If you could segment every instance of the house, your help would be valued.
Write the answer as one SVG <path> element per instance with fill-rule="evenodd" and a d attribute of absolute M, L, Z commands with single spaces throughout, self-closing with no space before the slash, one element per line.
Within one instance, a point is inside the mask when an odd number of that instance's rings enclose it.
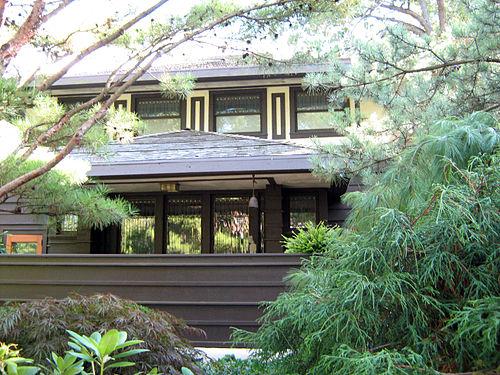
<path fill-rule="evenodd" d="M 174 313 L 195 326 L 205 329 L 207 338 L 194 338 L 198 345 L 227 345 L 230 326 L 255 329 L 259 302 L 274 299 L 283 288 L 282 278 L 290 268 L 300 266 L 300 256 L 283 254 L 282 238 L 309 222 L 341 225 L 349 211 L 339 200 L 347 189 L 357 189 L 355 185 L 333 186 L 311 174 L 311 157 L 315 152 L 309 139 L 313 136 L 334 143 L 340 138 L 325 119 L 328 109 L 327 97 L 322 94 L 305 92 L 300 85 L 305 73 L 325 70 L 323 65 L 294 65 L 271 72 L 255 66 L 237 66 L 218 61 L 192 65 L 163 67 L 145 74 L 132 88 L 117 101 L 117 105 L 137 113 L 146 124 L 142 134 L 131 143 L 113 143 L 107 147 L 105 156 L 90 155 L 82 151 L 75 151 L 70 157 L 88 159 L 92 165 L 89 176 L 109 186 L 113 194 L 129 200 L 137 210 L 137 215 L 127 219 L 120 225 L 99 230 L 80 227 L 77 217 L 63 217 L 55 231 L 47 229 L 47 218 L 24 213 L 0 215 L 0 232 L 8 231 L 7 240 L 11 253 L 16 242 L 20 251 L 38 253 L 42 256 L 0 256 L 0 300 L 21 300 L 46 296 L 61 297 L 72 291 L 83 293 L 110 292 Z M 107 79 L 107 74 L 88 76 L 65 77 L 52 86 L 52 93 L 63 103 L 75 103 L 98 92 Z M 190 72 L 196 79 L 196 88 L 185 101 L 161 96 L 157 77 L 165 70 L 171 73 Z M 355 103 L 347 98 L 340 111 L 360 105 L 362 110 L 379 110 L 371 103 Z M 35 242 L 34 247 L 22 247 L 23 242 Z"/>

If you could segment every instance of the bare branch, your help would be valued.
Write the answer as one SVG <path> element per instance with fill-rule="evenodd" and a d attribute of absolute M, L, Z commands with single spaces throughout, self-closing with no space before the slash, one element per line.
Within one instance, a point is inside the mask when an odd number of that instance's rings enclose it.
<path fill-rule="evenodd" d="M 3 24 L 4 20 L 4 14 L 5 8 L 7 1 L 8 0 L 0 0 L 0 28 Z"/>
<path fill-rule="evenodd" d="M 437 4 L 439 21 L 439 32 L 440 34 L 446 30 L 446 9 L 445 5 L 444 0 L 437 0 Z"/>
<path fill-rule="evenodd" d="M 409 31 L 419 36 L 421 36 L 427 32 L 423 29 L 413 24 L 395 18 L 389 17 L 382 17 L 374 15 L 369 15 L 368 17 L 383 21 L 388 21 L 401 24 L 406 27 Z"/>
<path fill-rule="evenodd" d="M 380 4 L 381 7 L 401 13 L 408 15 L 417 20 L 427 33 L 430 35 L 431 31 L 428 27 L 428 25 L 423 17 L 419 14 L 412 10 L 397 6 L 390 4 Z"/>
<path fill-rule="evenodd" d="M 149 57 L 149 61 L 124 82 L 101 106 L 92 117 L 82 123 L 65 146 L 49 161 L 42 166 L 20 176 L 0 187 L 0 203 L 4 202 L 9 193 L 53 169 L 58 164 L 76 147 L 80 145 L 85 134 L 99 121 L 105 117 L 111 105 L 138 79 L 150 68 L 155 60 L 164 52 L 168 53 L 182 44 L 205 32 L 214 28 L 232 19 L 252 11 L 293 2 L 293 0 L 275 0 L 277 1 L 257 5 L 225 15 L 197 30 L 186 34 L 176 42 L 160 45 L 152 51 L 148 56 L 144 56 L 142 60 L 144 63 Z M 54 134 L 58 131 L 68 122 L 71 117 L 66 115 L 71 114 L 71 110 L 53 127 L 54 131 L 49 134 Z M 93 101 L 97 102 L 97 98 L 103 94 L 104 90 L 100 95 L 87 102 L 86 105 Z M 47 133 L 44 133 L 43 137 L 47 137 Z"/>
<path fill-rule="evenodd" d="M 42 17 L 42 23 L 44 23 L 57 14 L 75 0 L 62 0 L 60 4 L 53 10 L 46 14 Z"/>
<path fill-rule="evenodd" d="M 8 66 L 12 58 L 14 58 L 22 47 L 30 41 L 34 37 L 39 26 L 42 22 L 42 15 L 45 8 L 45 0 L 36 0 L 31 10 L 31 12 L 23 24 L 11 39 L 0 47 L 0 60 L 4 69 Z"/>
<path fill-rule="evenodd" d="M 427 5 L 426 0 L 419 0 L 419 4 L 421 9 L 423 19 L 425 20 L 426 27 L 426 31 L 428 31 L 428 33 L 432 32 L 432 26 L 431 22 Z"/>
<path fill-rule="evenodd" d="M 54 83 L 68 72 L 68 70 L 76 64 L 82 59 L 98 49 L 111 43 L 122 35 L 123 33 L 142 19 L 166 3 L 169 0 L 159 0 L 156 4 L 142 12 L 132 19 L 124 24 L 114 32 L 102 39 L 101 39 L 83 50 L 74 56 L 72 60 L 70 61 L 62 68 L 59 71 L 48 78 L 37 87 L 39 90 L 44 91 L 50 87 Z"/>

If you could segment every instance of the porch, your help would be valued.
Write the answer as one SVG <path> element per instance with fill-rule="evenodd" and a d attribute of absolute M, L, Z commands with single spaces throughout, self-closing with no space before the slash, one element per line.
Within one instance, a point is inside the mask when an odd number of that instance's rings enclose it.
<path fill-rule="evenodd" d="M 172 255 L 40 255 L 0 255 L 0 304 L 9 301 L 25 301 L 47 297 L 62 298 L 72 293 L 88 294 L 99 293 L 109 293 L 136 301 L 145 306 L 166 311 L 184 320 L 191 326 L 203 329 L 207 337 L 190 337 L 194 345 L 210 347 L 229 346 L 230 327 L 237 327 L 254 331 L 258 326 L 256 320 L 261 314 L 260 302 L 274 300 L 284 289 L 283 277 L 292 269 L 300 266 L 301 256 L 282 254 L 254 254 Z"/>

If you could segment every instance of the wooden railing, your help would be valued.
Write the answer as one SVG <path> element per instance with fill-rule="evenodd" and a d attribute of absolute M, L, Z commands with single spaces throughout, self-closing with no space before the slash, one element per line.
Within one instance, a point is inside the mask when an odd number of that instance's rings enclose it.
<path fill-rule="evenodd" d="M 111 293 L 121 297 L 131 299 L 147 306 L 167 311 L 187 321 L 189 325 L 203 329 L 207 337 L 192 337 L 193 343 L 200 346 L 229 346 L 230 326 L 253 330 L 258 327 L 256 320 L 261 314 L 259 306 L 260 302 L 273 300 L 284 288 L 283 277 L 292 269 L 300 266 L 300 256 L 281 254 L 215 255 L 44 255 L 40 256 L 0 255 L 0 303 L 8 301 L 23 301 L 48 297 L 62 298 L 73 292 L 87 295 L 95 293 Z"/>

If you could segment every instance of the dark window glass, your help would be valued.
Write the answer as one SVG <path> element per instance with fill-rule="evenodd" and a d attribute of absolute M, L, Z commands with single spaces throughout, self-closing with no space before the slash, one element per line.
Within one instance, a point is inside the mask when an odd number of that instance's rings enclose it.
<path fill-rule="evenodd" d="M 223 133 L 253 133 L 261 131 L 261 102 L 262 98 L 260 94 L 229 94 L 227 95 L 218 95 L 214 97 L 215 126 L 217 131 Z"/>
<path fill-rule="evenodd" d="M 64 105 L 70 107 L 76 106 L 84 103 L 92 99 L 94 97 L 59 97 L 58 100 L 59 103 Z"/>
<path fill-rule="evenodd" d="M 158 98 L 146 99 L 148 98 L 138 98 L 135 103 L 135 110 L 136 112 L 146 125 L 143 134 L 149 134 L 181 130 L 181 105 L 180 100 L 176 99 Z"/>
<path fill-rule="evenodd" d="M 138 99 L 136 102 L 136 111 L 139 116 L 144 119 L 153 118 L 180 117 L 180 101 L 176 99 L 164 99 L 160 98 L 158 99 Z"/>
<path fill-rule="evenodd" d="M 326 95 L 324 94 L 317 93 L 297 92 L 296 100 L 297 106 L 297 112 L 312 111 L 328 111 L 328 100 Z"/>
<path fill-rule="evenodd" d="M 324 93 L 311 93 L 303 91 L 295 91 L 296 113 L 296 126 L 298 131 L 305 130 L 324 130 L 333 129 L 333 124 L 329 110 L 328 96 Z"/>
<path fill-rule="evenodd" d="M 249 197 L 216 197 L 214 203 L 214 253 L 249 253 L 249 224 L 248 205 Z"/>
<path fill-rule="evenodd" d="M 167 202 L 167 226 L 166 247 L 168 253 L 195 254 L 201 253 L 201 230 L 202 226 L 201 221 L 202 203 L 200 198 L 169 198 Z"/>
<path fill-rule="evenodd" d="M 300 228 L 305 226 L 309 222 L 316 223 L 316 214 L 317 208 L 315 195 L 292 195 L 289 202 L 290 204 L 290 229 L 292 230 Z"/>
<path fill-rule="evenodd" d="M 154 212 L 155 208 L 155 201 L 151 199 L 140 199 L 136 200 L 131 200 L 131 202 L 138 211 L 138 215 L 127 218 L 121 223 L 121 253 L 126 254 L 149 254 L 154 253 L 154 242 L 155 220 L 155 216 Z"/>

